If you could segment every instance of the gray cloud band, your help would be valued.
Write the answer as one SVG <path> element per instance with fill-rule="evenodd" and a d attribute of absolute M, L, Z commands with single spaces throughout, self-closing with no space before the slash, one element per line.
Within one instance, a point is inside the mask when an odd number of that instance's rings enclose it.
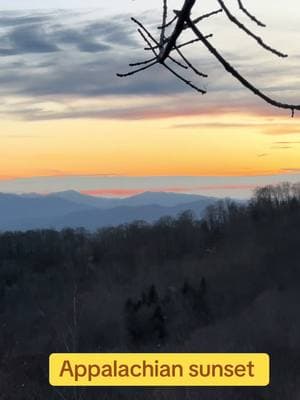
<path fill-rule="evenodd" d="M 138 49 L 140 45 L 136 41 L 128 15 L 120 15 L 110 19 L 97 18 L 89 22 L 84 14 L 74 19 L 72 13 L 56 11 L 48 14 L 24 15 L 10 13 L 0 19 L 0 25 L 3 29 L 0 39 L 0 95 L 5 98 L 11 96 L 28 98 L 27 104 L 16 105 L 13 109 L 3 106 L 0 112 L 4 115 L 12 115 L 27 119 L 98 118 L 134 119 L 145 117 L 153 117 L 174 116 L 176 108 L 180 102 L 180 96 L 190 93 L 189 89 L 159 67 L 153 71 L 131 78 L 121 80 L 114 75 L 123 69 L 127 62 L 139 55 L 143 56 Z M 260 103 L 254 108 L 251 96 L 222 71 L 206 54 L 201 60 L 201 68 L 209 71 L 209 94 L 204 97 L 191 93 L 184 106 L 179 109 L 180 115 L 195 115 L 203 113 L 226 112 L 245 109 L 257 111 L 264 106 Z M 67 101 L 68 97 L 83 99 L 113 96 L 120 99 L 130 96 L 143 96 L 145 106 L 138 106 L 133 109 L 122 107 L 101 110 L 67 107 L 63 112 L 51 112 L 40 107 L 42 97 L 59 103 L 62 98 Z M 250 66 L 245 70 L 246 74 L 265 86 L 266 76 L 274 70 L 274 64 L 261 68 L 265 71 L 258 76 L 255 60 L 249 60 Z M 285 91 L 287 96 L 296 98 L 296 90 L 289 83 L 281 84 L 282 74 L 276 73 L 269 91 Z M 146 100 L 155 97 L 160 98 L 160 109 L 153 108 Z M 239 55 L 236 61 L 239 64 L 248 57 Z"/>

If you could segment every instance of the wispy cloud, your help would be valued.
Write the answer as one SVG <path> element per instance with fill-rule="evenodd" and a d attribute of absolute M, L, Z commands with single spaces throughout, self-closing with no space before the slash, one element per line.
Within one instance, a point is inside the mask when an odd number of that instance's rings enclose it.
<path fill-rule="evenodd" d="M 273 125 L 264 129 L 263 133 L 267 135 L 275 135 L 275 136 L 279 135 L 283 135 L 300 134 L 300 125 L 298 124 L 291 124 L 287 125 L 281 125 L 279 126 Z"/>
<path fill-rule="evenodd" d="M 35 12 L 34 16 L 29 14 L 21 15 L 20 14 L 16 12 L 13 14 L 9 13 L 2 13 L 2 15 L 0 18 L 0 23 L 1 27 L 10 27 L 26 25 L 39 24 L 47 22 L 51 19 L 51 15 L 44 13 L 40 14 L 39 12 Z"/>
<path fill-rule="evenodd" d="M 258 154 L 257 157 L 260 158 L 266 157 L 270 154 L 268 153 L 260 153 L 262 154 Z"/>
<path fill-rule="evenodd" d="M 296 174 L 300 173 L 300 167 L 298 168 L 282 168 L 282 171 L 286 173 Z"/>
<path fill-rule="evenodd" d="M 147 191 L 155 192 L 174 193 L 200 193 L 204 191 L 229 191 L 254 190 L 257 185 L 253 184 L 237 184 L 225 185 L 216 184 L 212 185 L 192 186 L 172 187 L 168 186 L 164 187 L 151 187 L 147 188 Z M 99 189 L 81 190 L 81 193 L 96 196 L 103 196 L 122 197 L 135 195 L 141 193 L 142 193 L 146 190 L 142 188 L 130 189 L 115 188 L 113 189 Z"/>
<path fill-rule="evenodd" d="M 276 145 L 289 145 L 296 144 L 300 144 L 300 141 L 278 141 L 273 143 Z"/>
<path fill-rule="evenodd" d="M 269 148 L 273 149 L 277 150 L 275 149 L 283 150 L 290 149 L 294 147 L 290 145 L 274 145 Z"/>
<path fill-rule="evenodd" d="M 9 56 L 51 53 L 66 50 L 65 46 L 71 45 L 76 47 L 78 52 L 94 53 L 108 51 L 115 44 L 127 46 L 132 46 L 137 43 L 131 35 L 131 29 L 125 23 L 124 18 L 119 18 L 118 21 L 110 20 L 103 20 L 96 23 L 83 23 L 78 21 L 77 24 L 69 26 L 64 23 L 59 23 L 56 21 L 65 18 L 68 22 L 69 13 L 61 12 L 62 13 L 27 16 L 4 17 L 0 18 L 0 25 L 5 27 L 4 32 L 1 37 L 2 47 L 0 47 L 0 56 Z"/>
<path fill-rule="evenodd" d="M 59 47 L 48 38 L 46 32 L 42 26 L 35 25 L 25 25 L 19 26 L 15 28 L 11 31 L 2 37 L 2 43 L 6 44 L 6 47 L 0 47 L 0 56 L 13 56 L 25 54 L 31 54 L 50 53 L 59 51 Z"/>
<path fill-rule="evenodd" d="M 116 197 L 123 197 L 132 196 L 143 192 L 143 190 L 135 189 L 91 189 L 89 190 L 81 190 L 81 193 L 84 194 L 93 196 Z"/>
<path fill-rule="evenodd" d="M 213 122 L 207 123 L 209 122 L 200 122 L 198 123 L 174 124 L 170 126 L 170 128 L 175 129 L 191 129 L 212 128 L 242 128 L 249 127 L 250 124 L 242 123 L 231 123 Z M 226 111 L 231 112 L 234 110 L 230 109 L 222 108 L 221 110 L 217 110 L 219 114 L 226 114 Z M 259 124 L 252 123 L 251 126 L 258 127 L 256 126 L 260 127 L 263 125 Z"/>

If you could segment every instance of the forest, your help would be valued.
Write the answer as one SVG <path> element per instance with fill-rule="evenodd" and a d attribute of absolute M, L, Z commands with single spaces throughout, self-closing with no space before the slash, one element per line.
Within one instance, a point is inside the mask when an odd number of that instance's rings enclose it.
<path fill-rule="evenodd" d="M 141 221 L 115 227 L 102 228 L 92 233 L 83 229 L 44 230 L 0 232 L 0 400 L 26 400 L 155 399 L 186 399 L 199 398 L 211 400 L 280 399 L 298 400 L 300 396 L 300 234 L 300 184 L 283 183 L 278 185 L 258 188 L 249 202 L 245 203 L 223 200 L 208 207 L 204 218 L 199 220 L 188 210 L 175 218 L 164 217 L 152 224 Z M 262 352 L 271 354 L 272 366 L 271 386 L 265 388 L 99 388 L 52 388 L 48 382 L 48 356 L 54 352 Z"/>

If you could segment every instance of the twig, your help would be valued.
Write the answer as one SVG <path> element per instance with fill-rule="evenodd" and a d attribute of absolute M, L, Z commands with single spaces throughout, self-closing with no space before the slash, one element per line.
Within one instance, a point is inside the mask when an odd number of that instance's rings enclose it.
<path fill-rule="evenodd" d="M 153 58 L 143 61 L 134 63 L 130 63 L 129 66 L 133 67 L 135 66 L 144 65 L 150 63 L 155 60 L 156 60 L 156 57 L 151 57 Z"/>
<path fill-rule="evenodd" d="M 160 29 L 166 28 L 170 26 L 176 21 L 177 17 L 177 15 L 175 15 L 169 22 L 165 23 L 165 25 L 160 26 L 156 29 L 162 30 Z"/>
<path fill-rule="evenodd" d="M 248 10 L 243 4 L 242 0 L 237 0 L 238 2 L 239 7 L 244 14 L 245 14 L 253 21 L 259 26 L 262 27 L 266 27 L 266 25 L 259 20 L 252 14 L 248 11 Z"/>
<path fill-rule="evenodd" d="M 195 24 L 197 24 L 203 20 L 215 15 L 219 14 L 219 13 L 223 12 L 223 9 L 219 9 L 214 11 L 213 11 L 206 14 L 202 15 L 201 16 L 197 18 L 192 21 Z M 184 29 L 188 29 L 190 27 L 186 24 L 184 27 Z"/>
<path fill-rule="evenodd" d="M 217 0 L 223 9 L 226 15 L 231 22 L 232 22 L 242 30 L 248 35 L 254 39 L 260 46 L 274 54 L 278 56 L 284 58 L 289 56 L 273 48 L 265 43 L 262 38 L 256 35 L 252 32 L 234 16 L 233 15 L 226 6 L 223 0 Z"/>
<path fill-rule="evenodd" d="M 133 75 L 137 73 L 145 70 L 153 66 L 158 63 L 158 60 L 155 61 L 145 66 L 126 73 L 117 73 L 116 75 L 119 77 L 127 77 Z"/>
<path fill-rule="evenodd" d="M 208 75 L 201 72 L 196 68 L 194 66 L 184 55 L 181 50 L 177 47 L 175 48 L 178 53 L 182 58 L 186 64 L 187 64 L 190 69 L 192 69 L 195 74 L 199 76 L 207 78 L 208 76 Z"/>
<path fill-rule="evenodd" d="M 141 29 L 138 29 L 138 31 L 142 37 L 145 42 L 146 43 L 153 53 L 158 63 L 159 60 L 158 59 L 158 54 L 156 50 L 152 45 L 146 36 Z"/>
<path fill-rule="evenodd" d="M 196 42 L 199 42 L 200 40 L 201 39 L 198 38 L 194 39 L 179 45 L 177 45 L 177 49 L 179 49 L 188 45 L 192 44 Z M 205 35 L 205 39 L 206 37 L 207 39 L 213 37 L 213 34 L 208 34 L 210 35 Z"/>
<path fill-rule="evenodd" d="M 200 41 L 198 40 L 200 39 L 196 38 L 182 44 L 177 45 L 176 48 L 181 48 L 194 43 Z M 213 34 L 210 34 L 205 36 L 206 38 L 210 38 L 213 37 Z M 152 48 L 146 47 L 143 49 L 147 51 L 152 50 L 150 49 Z M 156 49 L 160 48 L 158 46 L 154 46 L 155 50 Z M 176 49 L 174 48 L 171 50 L 173 51 Z"/>
<path fill-rule="evenodd" d="M 193 84 L 192 82 L 186 79 L 180 75 L 166 64 L 167 63 L 162 63 L 164 67 L 168 70 L 179 79 L 192 88 L 198 92 L 202 93 L 200 94 L 205 94 L 206 92 L 205 90 L 201 89 Z"/>

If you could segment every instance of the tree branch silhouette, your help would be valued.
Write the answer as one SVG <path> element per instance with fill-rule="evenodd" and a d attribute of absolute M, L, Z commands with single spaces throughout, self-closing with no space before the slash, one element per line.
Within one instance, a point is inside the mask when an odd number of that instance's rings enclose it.
<path fill-rule="evenodd" d="M 153 53 L 153 57 L 144 61 L 128 64 L 132 67 L 140 67 L 123 74 L 118 73 L 117 76 L 122 77 L 127 77 L 148 69 L 158 64 L 162 65 L 171 73 L 188 86 L 200 93 L 205 94 L 205 90 L 185 77 L 179 72 L 166 63 L 169 61 L 185 70 L 189 70 L 197 76 L 203 78 L 208 78 L 207 74 L 199 70 L 188 57 L 183 54 L 182 48 L 187 47 L 196 42 L 200 42 L 214 57 L 225 69 L 229 73 L 247 89 L 270 105 L 277 108 L 290 110 L 293 118 L 296 110 L 300 110 L 300 105 L 281 102 L 270 97 L 243 76 L 221 53 L 217 48 L 212 45 L 208 39 L 213 36 L 211 34 L 207 35 L 203 34 L 199 27 L 201 21 L 208 19 L 218 14 L 223 13 L 232 24 L 249 37 L 256 41 L 257 44 L 265 50 L 276 56 L 284 58 L 288 55 L 276 49 L 265 42 L 262 37 L 258 36 L 237 17 L 232 13 L 230 9 L 223 0 L 217 0 L 220 8 L 193 19 L 191 15 L 197 0 L 184 0 L 181 10 L 173 10 L 174 16 L 169 19 L 168 0 L 162 0 L 163 4 L 162 19 L 161 25 L 157 27 L 160 32 L 158 39 L 147 29 L 143 23 L 132 17 L 133 22 L 138 25 L 138 31 L 147 46 L 144 49 Z M 236 0 L 240 10 L 248 19 L 263 28 L 267 26 L 250 12 L 242 0 Z M 193 32 L 196 37 L 194 39 L 178 43 L 186 30 Z M 180 61 L 172 56 L 174 51 L 180 59 Z"/>

